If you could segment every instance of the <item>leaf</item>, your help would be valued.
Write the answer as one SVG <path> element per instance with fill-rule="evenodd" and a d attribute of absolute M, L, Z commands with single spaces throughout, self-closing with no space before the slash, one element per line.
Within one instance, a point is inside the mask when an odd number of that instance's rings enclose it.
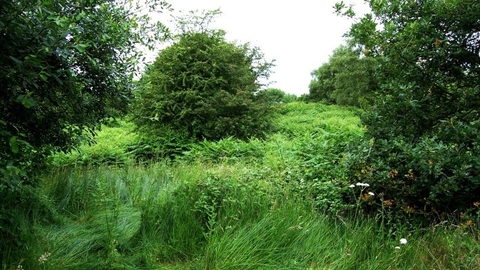
<path fill-rule="evenodd" d="M 9 143 L 10 146 L 13 153 L 17 153 L 19 152 L 19 148 L 17 142 L 17 136 L 14 136 L 10 138 Z"/>
<path fill-rule="evenodd" d="M 27 97 L 22 100 L 22 105 L 23 103 L 24 107 L 29 108 L 35 107 L 37 104 L 35 100 L 30 97 Z"/>
<path fill-rule="evenodd" d="M 54 79 L 61 85 L 63 85 L 63 82 L 57 75 L 53 74 Z"/>
<path fill-rule="evenodd" d="M 22 61 L 12 56 L 9 56 L 9 58 L 13 60 L 17 65 L 22 65 Z"/>
<path fill-rule="evenodd" d="M 77 49 L 79 52 L 84 53 L 85 53 L 85 51 L 88 46 L 87 44 L 78 44 L 74 46 L 76 50 Z"/>
<path fill-rule="evenodd" d="M 44 81 L 47 81 L 49 76 L 49 74 L 47 72 L 43 71 L 42 70 L 39 74 L 40 78 Z"/>

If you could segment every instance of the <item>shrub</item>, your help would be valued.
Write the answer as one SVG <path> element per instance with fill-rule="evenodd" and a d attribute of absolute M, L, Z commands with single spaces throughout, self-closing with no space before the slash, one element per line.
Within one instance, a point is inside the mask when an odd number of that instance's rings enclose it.
<path fill-rule="evenodd" d="M 382 65 L 377 74 L 381 86 L 372 107 L 368 109 L 362 119 L 367 129 L 365 140 L 352 156 L 352 181 L 367 181 L 372 189 L 381 194 L 377 208 L 387 205 L 395 212 L 428 217 L 422 221 L 441 220 L 452 214 L 474 209 L 480 202 L 479 130 L 480 78 L 479 32 L 480 22 L 477 15 L 480 11 L 480 5 L 475 0 L 457 1 L 450 0 L 402 1 L 395 0 L 377 1 L 368 1 L 372 11 L 352 25 L 349 34 L 359 47 L 370 51 L 370 57 L 382 58 Z M 353 16 L 352 10 L 347 10 L 346 15 Z M 337 8 L 341 9 L 344 5 L 338 3 Z"/>
<path fill-rule="evenodd" d="M 269 70 L 272 64 L 263 60 L 263 56 L 258 48 L 252 48 L 248 44 L 238 45 L 225 41 L 225 31 L 203 29 L 194 31 L 189 30 L 180 34 L 172 45 L 162 50 L 153 64 L 143 76 L 135 95 L 135 100 L 132 112 L 140 132 L 151 138 L 162 137 L 166 134 L 177 133 L 176 137 L 200 141 L 205 140 L 217 140 L 231 136 L 240 139 L 247 139 L 253 137 L 263 137 L 269 129 L 271 123 L 269 106 L 256 94 L 260 87 L 259 81 L 268 77 Z M 181 22 L 194 25 L 201 24 L 212 19 L 216 12 L 207 13 L 201 19 L 194 17 Z"/>

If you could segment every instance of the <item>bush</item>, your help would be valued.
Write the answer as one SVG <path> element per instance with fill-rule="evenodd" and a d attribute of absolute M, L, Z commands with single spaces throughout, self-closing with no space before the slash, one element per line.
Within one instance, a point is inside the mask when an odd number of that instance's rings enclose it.
<path fill-rule="evenodd" d="M 415 145 L 400 137 L 394 140 L 373 139 L 368 143 L 363 143 L 356 153 L 348 157 L 352 167 L 351 176 L 352 182 L 362 182 L 370 184 L 370 190 L 377 194 L 376 205 L 372 208 L 377 210 L 385 209 L 394 214 L 396 218 L 415 217 L 432 222 L 449 218 L 449 214 L 454 213 L 467 212 L 480 203 L 480 181 L 476 173 L 480 168 L 480 161 L 478 157 L 480 153 L 478 148 L 464 154 L 461 146 L 446 144 L 437 138 L 421 137 Z"/>
<path fill-rule="evenodd" d="M 264 61 L 261 52 L 256 48 L 252 48 L 248 45 L 238 45 L 225 41 L 225 32 L 220 30 L 206 30 L 198 32 L 190 31 L 181 33 L 172 45 L 162 50 L 153 64 L 143 76 L 135 95 L 135 100 L 132 113 L 141 133 L 146 137 L 155 138 L 163 137 L 167 134 L 176 133 L 176 137 L 200 141 L 205 140 L 218 140 L 229 136 L 241 139 L 248 139 L 252 137 L 263 137 L 270 127 L 271 122 L 269 106 L 256 94 L 261 86 L 257 81 L 268 77 L 269 70 L 272 64 Z M 205 13 L 202 20 L 195 18 L 191 18 L 185 23 L 195 25 L 210 20 L 216 13 Z"/>
<path fill-rule="evenodd" d="M 352 25 L 349 34 L 359 47 L 369 51 L 370 57 L 381 58 L 383 63 L 377 73 L 381 86 L 373 104 L 361 118 L 367 129 L 365 140 L 351 155 L 351 181 L 366 181 L 372 190 L 379 194 L 377 209 L 386 207 L 401 216 L 416 215 L 419 221 L 444 220 L 449 215 L 467 211 L 475 213 L 480 202 L 480 160 L 479 144 L 480 136 L 479 106 L 480 102 L 480 61 L 478 36 L 480 4 L 475 0 L 457 1 L 409 1 L 389 0 L 385 1 L 369 1 L 372 11 Z M 345 8 L 344 4 L 337 4 L 338 9 Z M 345 14 L 352 16 L 352 10 L 347 10 Z"/>

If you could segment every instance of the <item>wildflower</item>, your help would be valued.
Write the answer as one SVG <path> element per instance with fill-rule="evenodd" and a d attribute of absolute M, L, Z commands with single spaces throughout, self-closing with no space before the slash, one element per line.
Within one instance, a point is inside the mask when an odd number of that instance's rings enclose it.
<path fill-rule="evenodd" d="M 394 178 L 398 175 L 398 171 L 394 169 L 395 170 L 390 171 L 389 173 L 389 177 L 393 179 Z"/>
<path fill-rule="evenodd" d="M 401 238 L 403 239 L 400 239 L 400 244 L 404 244 L 403 245 L 407 244 L 407 240 L 405 238 Z"/>
<path fill-rule="evenodd" d="M 367 187 L 369 187 L 369 184 L 367 183 L 362 183 L 358 182 L 360 183 L 356 183 L 356 186 Z"/>
<path fill-rule="evenodd" d="M 40 256 L 38 260 L 39 264 L 41 264 L 45 263 L 48 259 L 50 257 L 51 253 L 46 252 Z"/>
<path fill-rule="evenodd" d="M 395 249 L 398 250 L 400 249 L 400 246 L 395 246 Z"/>
<path fill-rule="evenodd" d="M 393 206 L 393 200 L 386 200 L 383 202 L 384 206 L 389 207 Z"/>
<path fill-rule="evenodd" d="M 369 192 L 367 193 L 371 196 L 372 196 L 376 195 L 372 192 Z"/>
<path fill-rule="evenodd" d="M 349 188 L 354 188 L 356 186 L 352 184 L 352 185 L 349 186 Z"/>

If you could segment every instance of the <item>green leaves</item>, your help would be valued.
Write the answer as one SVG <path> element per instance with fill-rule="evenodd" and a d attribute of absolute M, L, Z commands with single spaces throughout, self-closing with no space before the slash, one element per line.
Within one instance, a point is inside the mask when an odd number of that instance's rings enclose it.
<path fill-rule="evenodd" d="M 81 53 L 85 53 L 86 49 L 89 46 L 86 44 L 76 44 L 74 47 Z"/>
<path fill-rule="evenodd" d="M 257 136 L 262 137 L 270 126 L 268 106 L 257 94 L 260 86 L 259 79 L 268 78 L 268 71 L 272 64 L 264 60 L 260 51 L 247 45 L 239 46 L 225 41 L 223 31 L 204 29 L 202 24 L 213 19 L 208 17 L 217 13 L 207 13 L 199 17 L 195 15 L 182 19 L 181 23 L 182 31 L 177 37 L 174 44 L 162 50 L 153 64 L 145 74 L 139 84 L 133 109 L 136 123 L 146 135 L 155 137 L 159 134 L 163 134 L 165 127 L 194 140 L 217 140 L 231 136 L 236 138 L 245 139 Z M 198 27 L 201 31 L 195 32 Z M 196 20 L 203 18 L 200 22 Z"/>
<path fill-rule="evenodd" d="M 480 186 L 477 180 L 480 175 L 479 159 L 480 155 L 478 124 L 480 97 L 480 45 L 478 38 L 480 4 L 473 0 L 460 1 L 452 0 L 440 1 L 436 0 L 416 1 L 382 0 L 369 0 L 371 12 L 352 25 L 349 35 L 358 47 L 370 50 L 372 57 L 382 57 L 381 68 L 375 71 L 380 87 L 373 106 L 364 114 L 362 120 L 367 128 L 365 144 L 359 148 L 352 164 L 352 177 L 362 178 L 368 177 L 372 186 L 385 194 L 385 198 L 396 202 L 394 209 L 412 213 L 420 213 L 431 219 L 441 218 L 444 213 L 467 210 L 473 207 L 473 203 L 480 200 Z M 375 139 L 376 144 L 366 148 L 367 140 Z M 361 172 L 370 172 L 370 176 Z"/>
<path fill-rule="evenodd" d="M 379 59 L 367 57 L 360 57 L 360 52 L 351 47 L 342 45 L 335 50 L 328 63 L 325 63 L 320 67 L 312 72 L 312 80 L 309 86 L 309 100 L 329 103 L 333 103 L 341 105 L 355 106 L 366 105 L 360 103 L 365 103 L 371 94 L 376 91 L 378 87 L 375 75 L 375 70 L 380 64 Z M 369 54 L 366 50 L 362 54 Z"/>
<path fill-rule="evenodd" d="M 160 4 L 164 1 L 151 0 L 143 1 L 140 6 L 126 5 L 128 1 L 92 0 L 46 0 L 34 1 L 20 0 L 14 1 L 0 0 L 0 107 L 2 111 L 0 123 L 0 198 L 5 198 L 0 204 L 0 233 L 2 240 L 0 244 L 0 254 L 13 251 L 17 245 L 23 244 L 15 229 L 6 217 L 17 211 L 29 216 L 27 209 L 17 198 L 32 198 L 27 192 L 35 193 L 32 187 L 38 182 L 36 176 L 44 170 L 48 161 L 47 157 L 53 151 L 67 151 L 76 146 L 86 130 L 92 131 L 103 119 L 125 115 L 132 93 L 133 73 L 139 68 L 131 59 L 140 58 L 137 45 L 150 43 L 161 34 L 160 24 L 151 24 L 146 15 L 139 19 L 137 14 L 141 13 L 142 5 Z"/>
<path fill-rule="evenodd" d="M 9 142 L 10 148 L 11 146 L 11 151 L 15 154 L 19 152 L 19 148 L 17 142 L 17 136 L 14 136 L 10 138 Z"/>

